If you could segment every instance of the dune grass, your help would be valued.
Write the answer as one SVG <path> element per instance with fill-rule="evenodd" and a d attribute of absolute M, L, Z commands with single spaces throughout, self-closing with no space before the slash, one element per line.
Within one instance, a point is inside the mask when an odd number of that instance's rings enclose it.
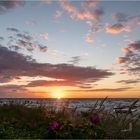
<path fill-rule="evenodd" d="M 134 114 L 128 113 L 122 114 L 118 114 L 113 112 L 109 112 L 104 110 L 104 104 L 105 98 L 104 100 L 96 102 L 92 109 L 85 112 L 76 112 L 76 107 L 74 110 L 70 110 L 66 109 L 67 105 L 62 108 L 62 110 L 56 111 L 55 108 L 47 108 L 42 107 L 30 108 L 22 105 L 16 104 L 4 105 L 0 106 L 0 139 L 61 139 L 59 138 L 66 139 L 133 139 L 140 138 L 140 114 L 136 113 Z M 134 104 L 134 103 L 130 105 L 130 109 Z"/>

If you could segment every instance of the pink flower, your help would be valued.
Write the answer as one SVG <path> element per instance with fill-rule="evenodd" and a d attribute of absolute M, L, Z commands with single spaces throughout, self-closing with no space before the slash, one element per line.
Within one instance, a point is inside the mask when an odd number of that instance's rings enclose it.
<path fill-rule="evenodd" d="M 101 119 L 98 114 L 94 114 L 90 116 L 90 119 L 92 123 L 97 124 L 101 123 Z"/>
<path fill-rule="evenodd" d="M 53 130 L 58 130 L 60 128 L 61 124 L 60 123 L 56 121 L 54 121 L 50 122 L 49 126 L 50 124 L 50 129 Z"/>

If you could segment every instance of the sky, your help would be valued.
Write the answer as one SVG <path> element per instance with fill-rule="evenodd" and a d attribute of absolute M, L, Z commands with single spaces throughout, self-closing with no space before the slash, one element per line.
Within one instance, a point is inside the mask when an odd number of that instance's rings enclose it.
<path fill-rule="evenodd" d="M 29 1 L 25 0 L 17 1 L 13 0 L 9 1 L 0 1 L 0 98 L 103 98 L 107 96 L 110 98 L 140 98 L 140 27 L 140 1 L 107 1 L 87 0 L 83 1 L 61 0 L 55 1 L 47 0 Z"/>

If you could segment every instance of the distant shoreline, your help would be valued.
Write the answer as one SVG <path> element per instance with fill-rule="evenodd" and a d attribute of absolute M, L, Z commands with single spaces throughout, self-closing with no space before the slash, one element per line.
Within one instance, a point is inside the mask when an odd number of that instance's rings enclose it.
<path fill-rule="evenodd" d="M 56 98 L 15 98 L 17 97 L 7 98 L 9 97 L 5 98 L 1 97 L 0 99 L 58 99 Z M 105 99 L 103 98 L 60 98 L 63 99 L 82 99 L 80 100 L 85 99 L 91 100 L 94 99 Z M 109 99 L 140 99 L 140 97 L 136 98 L 132 98 L 134 97 L 130 98 L 131 97 L 125 98 L 127 97 L 123 98 L 117 98 L 113 97 L 115 98 L 106 98 Z"/>

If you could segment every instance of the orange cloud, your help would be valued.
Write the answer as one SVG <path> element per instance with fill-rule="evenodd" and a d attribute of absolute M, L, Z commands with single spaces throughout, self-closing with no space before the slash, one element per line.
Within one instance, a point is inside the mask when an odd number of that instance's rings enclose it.
<path fill-rule="evenodd" d="M 77 12 L 76 14 L 76 18 L 79 19 L 83 20 L 86 19 L 91 20 L 95 19 L 98 20 L 99 18 L 103 13 L 104 12 L 100 9 L 96 9 L 95 11 L 91 11 L 83 10 Z"/>
<path fill-rule="evenodd" d="M 121 49 L 126 55 L 130 52 L 129 48 L 123 48 Z"/>
<path fill-rule="evenodd" d="M 88 32 L 86 36 L 86 41 L 87 43 L 92 44 L 94 42 L 92 33 Z"/>
<path fill-rule="evenodd" d="M 92 10 L 86 9 L 84 8 L 83 10 L 83 8 L 79 10 L 70 2 L 66 0 L 60 0 L 60 5 L 65 11 L 69 13 L 71 18 L 83 20 L 85 19 L 92 20 L 96 20 L 94 19 L 98 20 L 100 16 L 104 13 L 102 9 L 98 9 Z M 93 2 L 91 1 L 87 1 L 84 3 L 82 3 L 87 5 L 85 6 L 93 6 Z"/>
<path fill-rule="evenodd" d="M 139 76 L 140 74 L 140 53 L 139 55 L 140 47 L 140 41 L 138 40 L 139 41 L 134 41 L 128 44 L 128 47 L 121 49 L 125 52 L 125 56 L 123 57 L 118 57 L 117 59 L 118 63 L 123 64 L 125 65 L 122 65 L 126 67 L 125 68 L 129 75 L 130 73 L 131 75 L 134 74 L 135 76 Z"/>
<path fill-rule="evenodd" d="M 68 1 L 64 0 L 60 0 L 60 4 L 63 9 L 69 13 L 75 13 L 76 11 L 76 9 L 72 3 Z"/>
<path fill-rule="evenodd" d="M 106 28 L 106 32 L 108 33 L 117 34 L 123 32 L 131 32 L 132 30 L 130 27 L 122 25 L 123 24 L 118 23 L 118 24 L 111 25 L 107 25 Z"/>
<path fill-rule="evenodd" d="M 118 57 L 117 60 L 117 62 L 121 64 L 121 63 L 125 63 L 126 61 L 125 57 Z"/>

